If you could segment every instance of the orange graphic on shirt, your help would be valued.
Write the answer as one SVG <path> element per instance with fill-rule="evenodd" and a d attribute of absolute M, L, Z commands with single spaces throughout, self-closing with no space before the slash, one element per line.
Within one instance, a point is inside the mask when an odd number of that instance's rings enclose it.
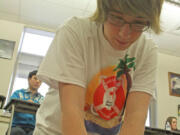
<path fill-rule="evenodd" d="M 117 77 L 117 71 L 113 70 L 117 67 L 115 66 L 110 66 L 102 70 L 94 76 L 88 85 L 86 95 L 85 111 L 89 110 L 95 115 L 97 115 L 106 120 L 109 120 L 121 113 L 125 100 L 127 89 L 127 81 L 126 76 L 127 75 L 123 74 L 118 78 Z"/>

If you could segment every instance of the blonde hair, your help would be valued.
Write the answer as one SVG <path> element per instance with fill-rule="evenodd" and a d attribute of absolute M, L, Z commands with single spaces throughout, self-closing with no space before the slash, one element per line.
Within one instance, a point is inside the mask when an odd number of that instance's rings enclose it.
<path fill-rule="evenodd" d="M 157 34 L 158 34 L 161 32 L 160 23 L 160 16 L 163 3 L 164 0 L 97 0 L 97 8 L 94 14 L 89 18 L 93 21 L 99 22 L 100 23 L 104 23 L 106 20 L 108 12 L 115 9 L 125 14 L 135 16 L 139 16 L 144 18 L 147 19 L 150 24 L 150 28 Z"/>

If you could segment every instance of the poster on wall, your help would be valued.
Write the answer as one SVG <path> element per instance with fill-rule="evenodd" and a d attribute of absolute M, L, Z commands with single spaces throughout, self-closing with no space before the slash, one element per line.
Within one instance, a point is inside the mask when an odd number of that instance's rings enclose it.
<path fill-rule="evenodd" d="M 180 74 L 170 72 L 168 73 L 169 85 L 169 92 L 171 96 L 176 96 L 180 97 Z"/>
<path fill-rule="evenodd" d="M 2 39 L 0 39 L 0 58 L 9 59 L 11 59 L 13 56 L 13 54 L 15 46 L 15 41 L 11 41 Z"/>

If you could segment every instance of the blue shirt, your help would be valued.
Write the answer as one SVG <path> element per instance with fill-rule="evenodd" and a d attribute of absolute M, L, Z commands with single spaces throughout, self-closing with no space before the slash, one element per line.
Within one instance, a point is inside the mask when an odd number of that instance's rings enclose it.
<path fill-rule="evenodd" d="M 17 125 L 27 127 L 34 128 L 35 126 L 35 115 L 31 114 L 16 112 L 15 111 L 13 118 L 12 127 L 17 126 Z M 41 103 L 44 99 L 44 97 L 39 93 L 38 92 L 33 95 L 31 91 L 26 89 L 22 89 L 15 91 L 11 97 L 11 99 L 18 99 L 28 101 L 26 100 L 31 100 L 35 103 L 41 104 Z"/>

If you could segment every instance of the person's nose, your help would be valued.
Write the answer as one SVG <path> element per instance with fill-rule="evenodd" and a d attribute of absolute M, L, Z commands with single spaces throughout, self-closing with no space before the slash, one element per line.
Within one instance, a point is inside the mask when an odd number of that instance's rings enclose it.
<path fill-rule="evenodd" d="M 131 33 L 131 29 L 130 24 L 125 24 L 120 28 L 119 32 L 119 36 L 123 39 L 129 38 Z"/>
<path fill-rule="evenodd" d="M 41 82 L 38 78 L 37 81 L 36 79 L 37 83 L 41 83 Z"/>

